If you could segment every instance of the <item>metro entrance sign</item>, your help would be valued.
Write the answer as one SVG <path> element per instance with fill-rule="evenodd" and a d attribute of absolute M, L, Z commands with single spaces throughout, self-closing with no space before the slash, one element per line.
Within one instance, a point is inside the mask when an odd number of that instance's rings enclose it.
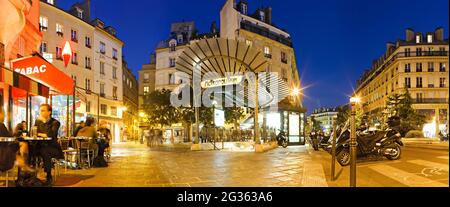
<path fill-rule="evenodd" d="M 202 82 L 201 83 L 201 87 L 204 88 L 211 88 L 223 86 L 230 85 L 236 85 L 242 82 L 243 76 L 229 76 L 229 77 L 213 79 L 211 80 L 206 80 Z"/>

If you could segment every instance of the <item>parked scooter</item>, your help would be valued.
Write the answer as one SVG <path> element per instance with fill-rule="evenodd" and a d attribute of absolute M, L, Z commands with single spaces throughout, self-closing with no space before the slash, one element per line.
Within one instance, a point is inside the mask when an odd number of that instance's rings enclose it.
<path fill-rule="evenodd" d="M 371 155 L 385 156 L 388 160 L 396 160 L 400 159 L 401 153 L 401 147 L 403 144 L 401 140 L 401 136 L 399 132 L 396 128 L 398 127 L 400 122 L 399 117 L 390 117 L 388 123 L 389 128 L 383 131 L 368 132 L 357 132 L 357 157 Z M 336 147 L 336 158 L 341 166 L 346 166 L 350 164 L 350 125 L 348 120 L 340 134 L 337 140 Z"/>
<path fill-rule="evenodd" d="M 279 134 L 277 135 L 277 139 L 278 145 L 284 147 L 282 148 L 286 148 L 288 145 L 288 143 L 287 136 L 285 132 L 286 131 L 280 130 Z"/>

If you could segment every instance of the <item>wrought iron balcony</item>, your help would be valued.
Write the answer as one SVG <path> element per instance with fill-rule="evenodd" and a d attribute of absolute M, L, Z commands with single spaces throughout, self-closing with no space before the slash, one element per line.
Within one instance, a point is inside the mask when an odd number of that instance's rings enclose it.
<path fill-rule="evenodd" d="M 254 24 L 249 21 L 245 20 L 241 21 L 241 29 L 247 30 L 247 31 L 255 33 L 268 38 L 276 41 L 287 46 L 292 47 L 293 47 L 292 40 L 281 35 L 271 31 L 267 28 Z"/>

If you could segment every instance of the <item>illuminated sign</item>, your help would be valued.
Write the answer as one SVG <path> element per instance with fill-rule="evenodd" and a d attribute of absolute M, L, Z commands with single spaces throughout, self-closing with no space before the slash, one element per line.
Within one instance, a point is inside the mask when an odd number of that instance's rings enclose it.
<path fill-rule="evenodd" d="M 224 111 L 219 109 L 215 109 L 214 112 L 214 122 L 215 126 L 220 127 L 224 127 L 225 125 L 225 116 Z"/>
<path fill-rule="evenodd" d="M 43 53 L 43 55 L 44 59 L 51 63 L 53 63 L 53 55 L 50 53 Z"/>
<path fill-rule="evenodd" d="M 230 77 L 220 78 L 216 79 L 208 80 L 201 82 L 201 87 L 204 88 L 210 88 L 222 86 L 231 85 L 235 85 L 241 83 L 243 78 L 242 76 L 228 76 Z"/>
<path fill-rule="evenodd" d="M 39 66 L 34 66 L 23 68 L 15 68 L 14 71 L 20 73 L 24 75 L 30 75 L 34 74 L 45 73 L 47 70 L 47 66 L 45 65 L 41 65 Z"/>

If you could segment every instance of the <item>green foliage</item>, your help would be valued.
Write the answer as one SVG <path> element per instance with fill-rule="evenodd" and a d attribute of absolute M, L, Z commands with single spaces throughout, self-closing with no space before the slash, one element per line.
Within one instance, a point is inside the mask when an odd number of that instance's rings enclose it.
<path fill-rule="evenodd" d="M 312 130 L 318 132 L 316 131 L 321 131 L 321 122 L 317 120 L 315 120 L 314 116 L 311 116 L 312 128 Z"/>
<path fill-rule="evenodd" d="M 400 117 L 401 122 L 400 127 L 400 132 L 404 137 L 408 131 L 421 129 L 426 121 L 426 117 L 416 112 L 412 107 L 413 102 L 410 94 L 407 88 L 404 94 L 394 94 L 389 97 L 386 106 L 390 116 L 396 116 Z"/>
<path fill-rule="evenodd" d="M 226 123 L 229 124 L 234 124 L 237 129 L 238 126 L 238 122 L 244 117 L 243 114 L 244 111 L 242 107 L 226 107 L 224 108 Z"/>
<path fill-rule="evenodd" d="M 177 108 L 173 107 L 170 103 L 170 91 L 166 90 L 158 90 L 148 94 L 144 98 L 144 110 L 147 115 L 146 119 L 148 123 L 152 126 L 169 126 L 175 123 L 177 123 L 180 117 L 180 114 Z"/>

